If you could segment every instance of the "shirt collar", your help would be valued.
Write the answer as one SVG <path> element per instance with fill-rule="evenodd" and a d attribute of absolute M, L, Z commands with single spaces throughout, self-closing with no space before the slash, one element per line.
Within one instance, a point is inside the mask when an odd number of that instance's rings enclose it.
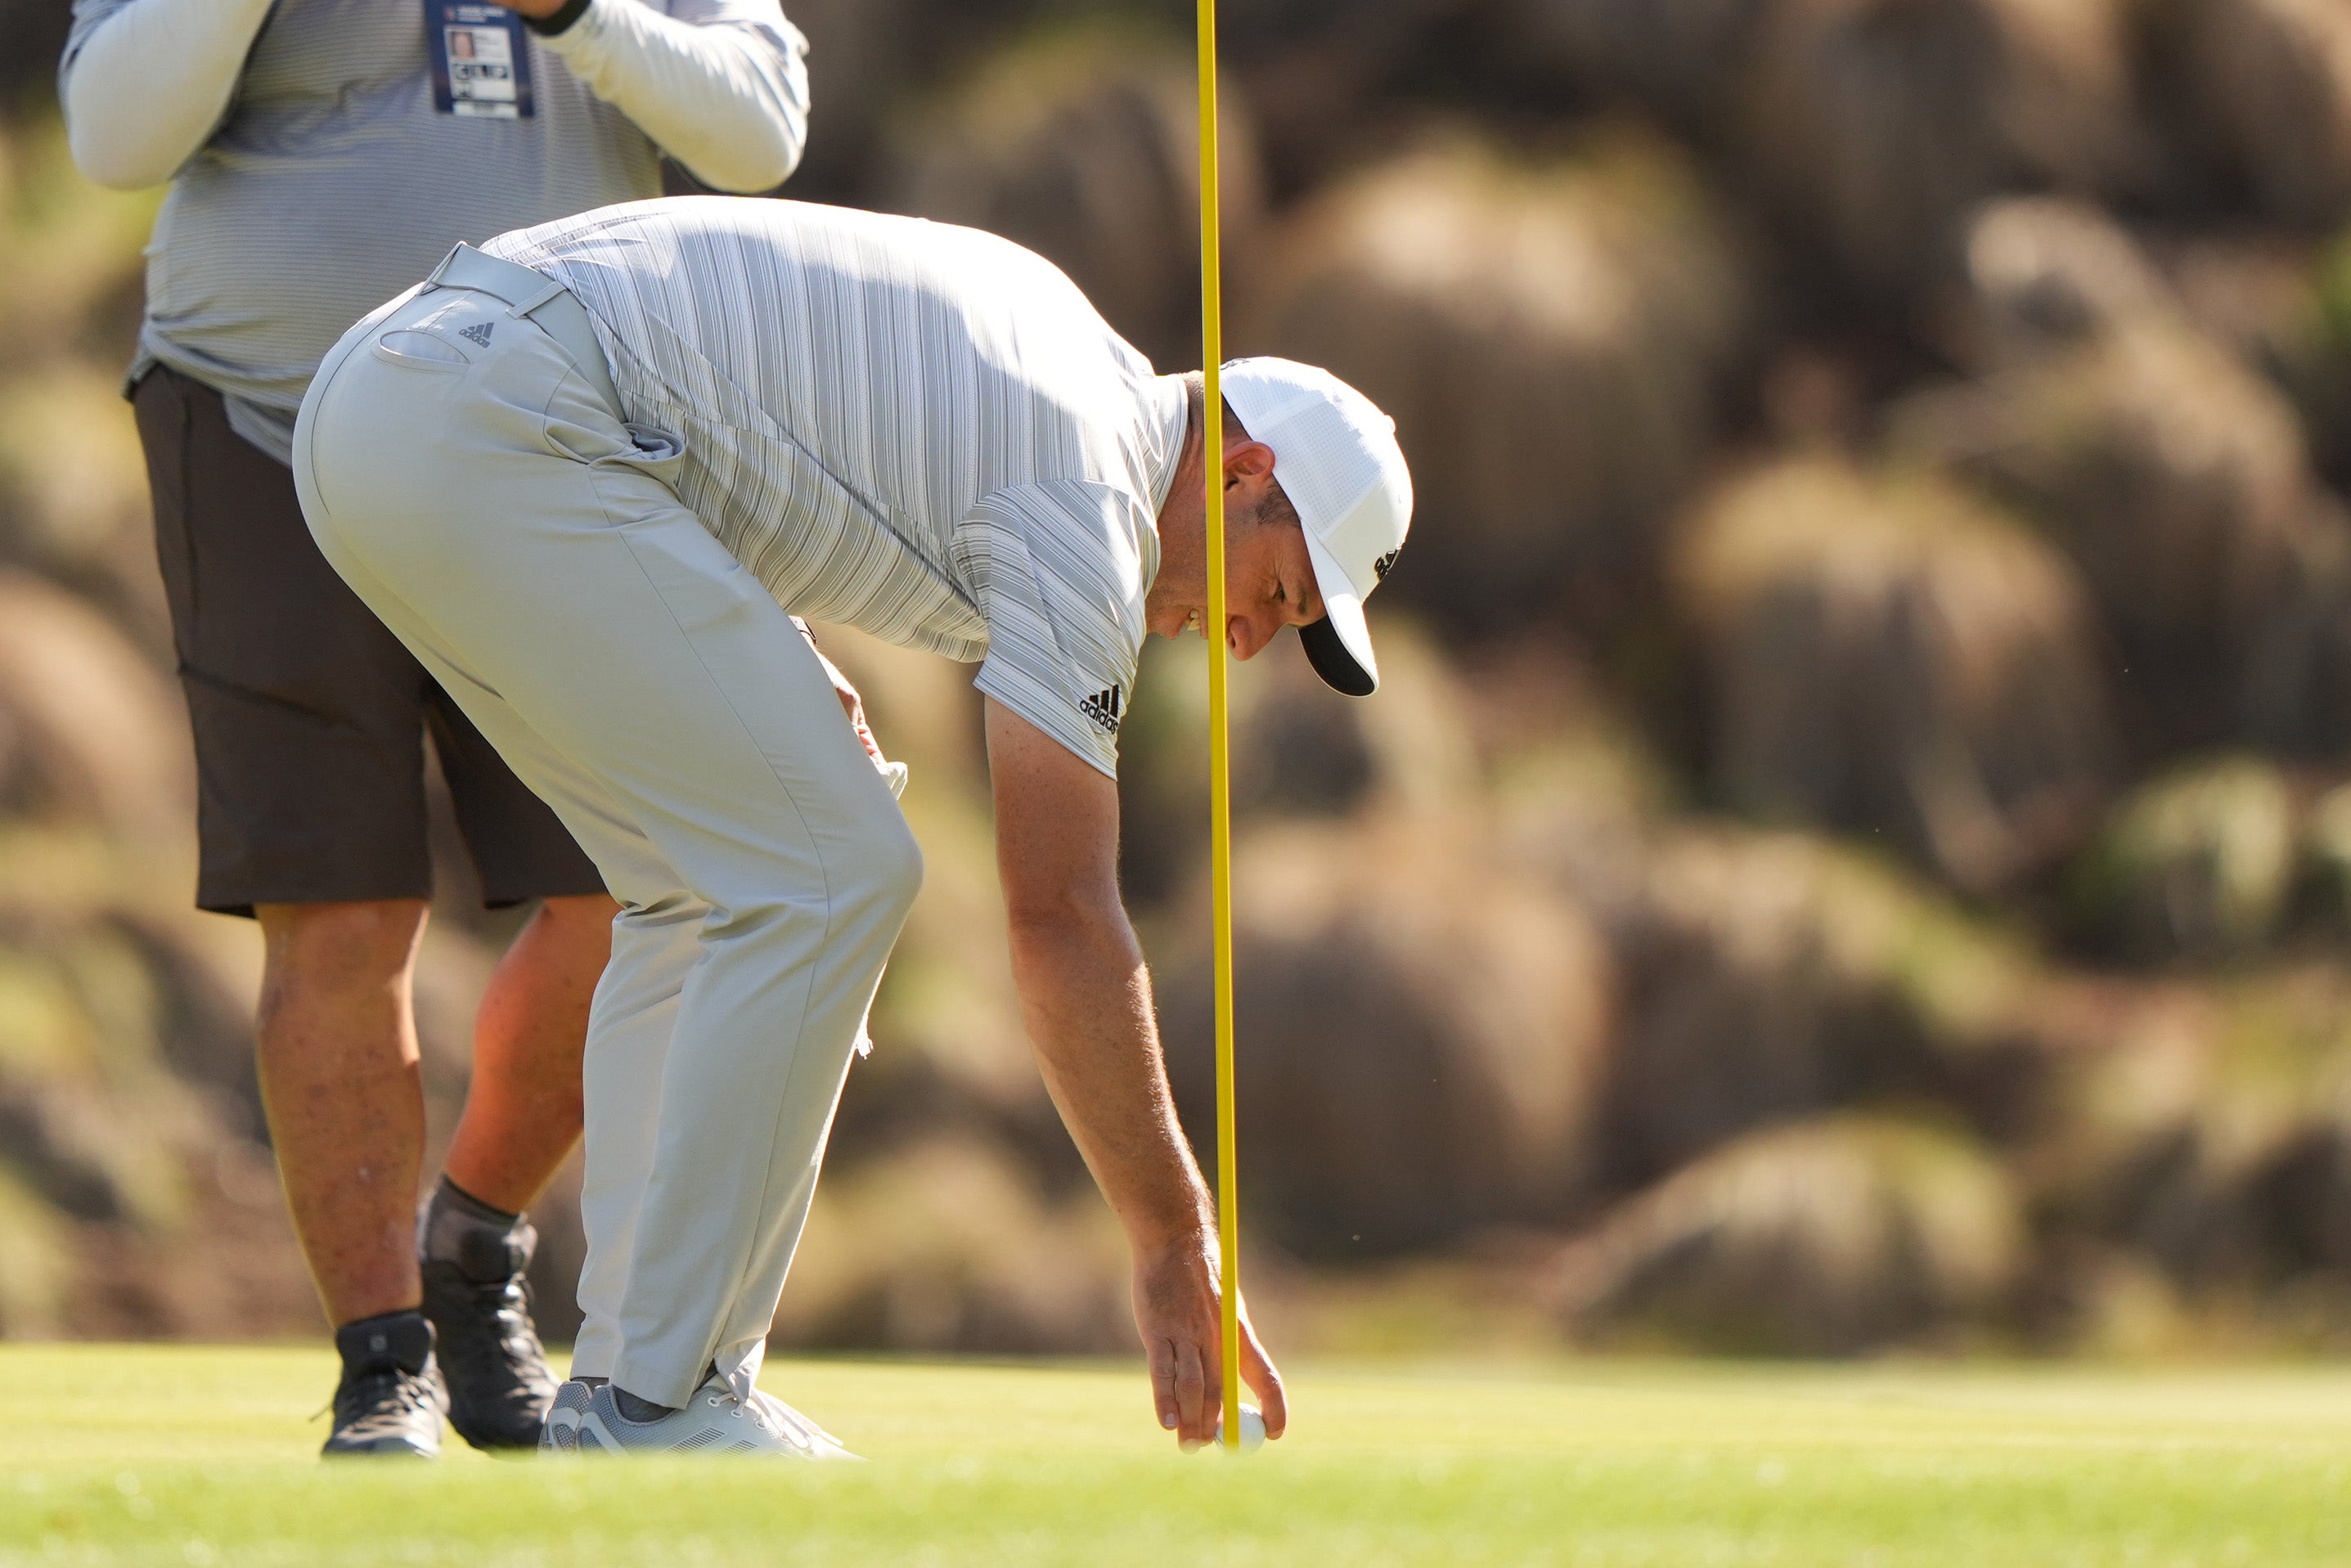
<path fill-rule="evenodd" d="M 1145 461 L 1151 510 L 1155 522 L 1165 503 L 1188 432 L 1189 392 L 1184 377 L 1177 375 L 1154 376 L 1146 391 L 1147 406 L 1144 435 L 1150 445 Z"/>

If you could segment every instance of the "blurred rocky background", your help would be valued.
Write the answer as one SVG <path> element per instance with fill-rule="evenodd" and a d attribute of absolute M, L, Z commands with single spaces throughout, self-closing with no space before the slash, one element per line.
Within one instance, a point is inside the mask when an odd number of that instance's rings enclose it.
<path fill-rule="evenodd" d="M 1378 606 L 1386 687 L 1363 705 L 1326 694 L 1281 650 L 1236 674 L 1242 1186 L 1252 1296 L 1279 1343 L 1335 1352 L 1594 1345 L 1850 1355 L 1891 1348 L 2132 1354 L 2351 1344 L 2351 9 L 2335 0 L 1227 0 L 1228 345 L 1325 361 L 1394 412 L 1419 482 L 1416 535 Z M 0 1333 L 99 1335 L 312 1333 L 317 1317 L 280 1211 L 247 1054 L 254 934 L 190 911 L 189 766 L 155 584 L 140 455 L 117 383 L 139 311 L 138 253 L 154 203 L 92 191 L 68 167 L 47 84 L 63 0 L 9 0 L 0 153 Z M 777 1333 L 787 1346 L 1092 1353 L 1128 1343 L 1123 1248 L 1039 1086 L 1009 991 L 969 672 L 839 634 L 888 747 L 907 758 L 930 880 L 888 978 Z M 790 193 L 988 226 L 1051 256 L 1163 369 L 1197 361 L 1189 13 L 1167 4 L 800 0 L 819 103 L 811 153 Z M 1210 1159 L 1203 655 L 1198 643 L 1152 647 L 1125 738 L 1126 883 L 1154 960 L 1181 1108 Z M 471 1005 L 508 920 L 482 917 L 453 858 L 419 998 L 436 1126 L 462 1099 Z M 560 1336 L 580 1244 L 564 1177 L 544 1206 L 543 1313 Z"/>

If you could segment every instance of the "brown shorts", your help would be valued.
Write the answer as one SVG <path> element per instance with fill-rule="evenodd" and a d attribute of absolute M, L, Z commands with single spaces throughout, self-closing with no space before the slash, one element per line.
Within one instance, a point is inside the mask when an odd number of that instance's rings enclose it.
<path fill-rule="evenodd" d="M 404 646 L 365 607 L 320 556 L 305 525 L 290 472 L 233 432 L 221 394 L 165 367 L 142 378 L 133 398 L 153 495 L 159 555 L 193 733 L 199 780 L 200 908 L 249 916 L 255 904 L 430 897 L 423 735 L 429 727 L 467 849 L 493 908 L 538 897 L 602 893 L 601 877 L 550 810 L 528 790 Z"/>

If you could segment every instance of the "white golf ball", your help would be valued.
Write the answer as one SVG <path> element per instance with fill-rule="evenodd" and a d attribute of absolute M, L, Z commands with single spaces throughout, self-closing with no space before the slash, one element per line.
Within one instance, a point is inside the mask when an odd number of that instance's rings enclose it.
<path fill-rule="evenodd" d="M 1240 1407 L 1240 1448 L 1245 1452 L 1261 1448 L 1266 1440 L 1266 1428 L 1262 1414 L 1256 1406 L 1244 1403 Z M 1224 1435 L 1221 1416 L 1217 1427 L 1216 1445 L 1222 1449 Z"/>

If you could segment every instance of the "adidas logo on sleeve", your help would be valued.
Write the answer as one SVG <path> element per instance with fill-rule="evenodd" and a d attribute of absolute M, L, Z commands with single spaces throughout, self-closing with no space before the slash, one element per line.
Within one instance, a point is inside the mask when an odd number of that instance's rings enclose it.
<path fill-rule="evenodd" d="M 1105 735 L 1115 736 L 1120 727 L 1123 704 L 1123 685 L 1114 685 L 1081 701 L 1079 705 L 1081 711 L 1093 725 Z"/>

